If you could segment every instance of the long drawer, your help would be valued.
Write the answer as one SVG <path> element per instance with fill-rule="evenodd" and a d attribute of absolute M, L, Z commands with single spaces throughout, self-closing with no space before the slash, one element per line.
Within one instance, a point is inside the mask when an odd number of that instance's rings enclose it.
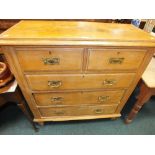
<path fill-rule="evenodd" d="M 66 105 L 75 105 L 73 106 L 80 105 L 93 105 L 100 104 L 98 105 L 111 104 L 119 104 L 122 97 L 124 93 L 124 91 L 122 90 L 118 90 L 116 91 L 96 91 L 94 92 L 90 91 L 82 92 L 84 91 L 76 92 L 66 92 L 48 93 L 36 93 L 35 92 L 34 97 L 36 101 L 37 105 L 41 106 L 45 106 Z"/>
<path fill-rule="evenodd" d="M 97 115 L 110 114 L 114 113 L 117 107 L 117 105 L 108 105 L 104 106 L 93 106 L 73 107 L 69 107 L 53 108 L 39 108 L 39 110 L 41 114 L 42 117 L 50 117 L 55 116 L 59 117 L 64 116 L 75 116 L 92 115 Z"/>
<path fill-rule="evenodd" d="M 81 48 L 38 48 L 23 49 L 21 48 L 17 50 L 16 51 L 19 62 L 21 66 L 24 71 L 65 71 L 65 70 L 77 71 L 82 69 L 83 57 L 83 49 Z"/>
<path fill-rule="evenodd" d="M 146 53 L 146 50 L 130 49 L 90 49 L 88 50 L 89 52 L 88 64 L 87 69 L 90 70 L 134 70 L 138 69 L 143 60 L 144 57 Z"/>
<path fill-rule="evenodd" d="M 77 89 L 81 89 L 104 88 L 124 88 L 129 86 L 133 80 L 135 76 L 135 74 L 133 73 L 119 73 L 117 74 L 74 74 L 62 74 L 60 75 L 56 74 L 38 75 L 26 75 L 29 85 L 32 90 L 58 90 Z"/>

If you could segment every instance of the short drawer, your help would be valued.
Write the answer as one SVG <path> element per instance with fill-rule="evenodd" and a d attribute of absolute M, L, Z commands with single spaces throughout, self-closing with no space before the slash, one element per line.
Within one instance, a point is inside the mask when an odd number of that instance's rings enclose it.
<path fill-rule="evenodd" d="M 87 69 L 90 70 L 134 70 L 138 69 L 141 63 L 142 62 L 146 52 L 146 50 L 128 49 L 89 49 L 89 55 Z"/>
<path fill-rule="evenodd" d="M 85 75 L 79 74 L 62 74 L 60 75 L 56 74 L 40 75 L 26 75 L 29 85 L 32 90 L 50 90 L 52 91 L 72 89 L 88 89 L 95 88 L 93 89 L 110 88 L 122 88 L 129 87 L 135 76 L 135 74 L 133 73 L 119 73 L 117 74 L 83 74 Z"/>
<path fill-rule="evenodd" d="M 92 115 L 97 115 L 110 114 L 114 113 L 117 107 L 117 105 L 110 105 L 106 106 L 94 106 L 78 107 L 69 107 L 53 108 L 39 108 L 39 110 L 41 114 L 42 117 L 47 117 L 58 116 L 56 117 L 61 116 L 59 117 L 64 116 L 75 116 Z"/>
<path fill-rule="evenodd" d="M 81 48 L 51 48 L 47 49 L 42 48 L 38 49 L 33 48 L 31 49 L 26 49 L 28 50 L 22 49 L 24 50 L 20 49 L 16 50 L 18 59 L 21 66 L 24 71 L 63 71 L 68 70 L 66 71 L 75 70 L 81 70 L 82 66 L 83 56 L 83 49 Z"/>
<path fill-rule="evenodd" d="M 80 105 L 92 105 L 96 104 L 100 105 L 111 104 L 119 104 L 122 97 L 123 97 L 124 91 L 122 90 L 118 90 L 116 91 L 94 91 L 96 92 L 88 91 L 73 92 L 69 92 L 47 93 L 36 93 L 35 92 L 34 97 L 36 101 L 37 105 L 42 106 L 52 106 L 71 105 L 75 105 L 73 106 Z"/>

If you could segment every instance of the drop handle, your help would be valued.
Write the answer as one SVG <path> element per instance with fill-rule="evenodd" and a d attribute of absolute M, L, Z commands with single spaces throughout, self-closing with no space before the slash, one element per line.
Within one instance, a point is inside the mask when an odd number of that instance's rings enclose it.
<path fill-rule="evenodd" d="M 52 97 L 51 100 L 53 102 L 61 102 L 65 99 L 62 97 Z"/>
<path fill-rule="evenodd" d="M 103 113 L 103 109 L 97 109 L 93 112 L 95 112 L 95 114 L 102 114 Z"/>
<path fill-rule="evenodd" d="M 65 111 L 54 111 L 54 114 L 59 115 L 64 115 L 65 113 Z"/>
<path fill-rule="evenodd" d="M 54 58 L 42 58 L 43 63 L 46 65 L 58 65 L 60 63 L 60 59 L 56 57 L 52 57 Z"/>
<path fill-rule="evenodd" d="M 122 64 L 125 58 L 110 58 L 109 60 L 109 64 Z"/>
<path fill-rule="evenodd" d="M 105 102 L 110 99 L 110 96 L 99 96 L 98 99 L 100 102 Z"/>
<path fill-rule="evenodd" d="M 54 80 L 56 81 L 48 81 L 48 86 L 50 86 L 52 88 L 57 88 L 61 86 L 62 84 L 62 82 L 60 81 Z"/>
<path fill-rule="evenodd" d="M 111 86 L 115 84 L 116 84 L 116 80 L 112 79 L 106 79 L 103 81 L 103 85 L 107 85 Z"/>

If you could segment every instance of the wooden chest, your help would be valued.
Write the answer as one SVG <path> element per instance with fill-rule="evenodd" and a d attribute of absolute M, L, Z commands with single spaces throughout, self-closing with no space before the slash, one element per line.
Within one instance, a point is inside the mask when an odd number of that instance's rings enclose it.
<path fill-rule="evenodd" d="M 120 112 L 134 89 L 152 56 L 155 48 L 155 38 L 139 29 L 131 25 L 121 24 L 117 24 L 80 22 L 48 21 L 22 21 L 0 35 L 0 44 L 5 54 L 11 69 L 15 76 L 31 110 L 34 115 L 34 122 L 55 121 L 73 120 L 84 119 L 109 118 L 120 117 Z"/>

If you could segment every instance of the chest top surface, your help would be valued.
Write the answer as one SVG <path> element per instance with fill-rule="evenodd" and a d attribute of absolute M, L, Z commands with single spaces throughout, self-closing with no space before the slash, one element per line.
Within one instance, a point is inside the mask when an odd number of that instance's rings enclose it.
<path fill-rule="evenodd" d="M 68 21 L 55 21 L 27 20 L 25 21 L 21 21 L 0 35 L 0 45 L 30 45 L 34 44 L 49 45 L 55 44 L 53 45 L 61 44 L 86 45 L 92 44 L 107 45 L 105 46 L 111 45 L 122 46 L 120 45 L 131 46 L 129 45 L 136 46 L 155 46 L 155 37 L 154 37 L 130 24 L 103 23 L 94 22 L 90 22 Z"/>

